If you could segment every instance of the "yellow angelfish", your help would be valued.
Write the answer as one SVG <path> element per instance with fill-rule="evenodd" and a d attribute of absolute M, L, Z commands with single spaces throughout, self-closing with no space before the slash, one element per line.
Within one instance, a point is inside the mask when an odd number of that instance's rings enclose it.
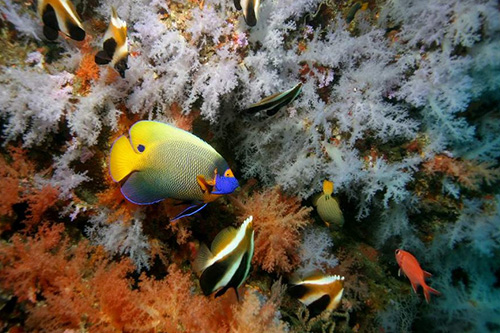
<path fill-rule="evenodd" d="M 333 223 L 339 226 L 342 226 L 344 222 L 343 214 L 339 206 L 338 202 L 336 198 L 332 196 L 334 186 L 333 182 L 325 180 L 323 183 L 323 193 L 316 199 L 315 204 L 318 213 L 321 218 L 328 226 Z"/>
<path fill-rule="evenodd" d="M 110 159 L 110 173 L 114 181 L 121 183 L 121 192 L 131 202 L 142 205 L 155 203 L 167 198 L 191 201 L 195 203 L 172 220 L 191 215 L 199 211 L 208 203 L 222 195 L 232 193 L 239 185 L 227 163 L 221 155 L 207 143 L 194 135 L 178 128 L 164 123 L 153 121 L 139 121 L 130 128 L 129 137 L 123 135 L 116 140 L 111 148 Z"/>

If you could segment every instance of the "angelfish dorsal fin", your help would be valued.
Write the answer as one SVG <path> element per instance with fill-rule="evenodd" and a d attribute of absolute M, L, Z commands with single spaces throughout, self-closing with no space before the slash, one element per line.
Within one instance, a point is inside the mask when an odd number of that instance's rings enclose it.
<path fill-rule="evenodd" d="M 224 250 L 224 248 L 230 244 L 232 240 L 234 240 L 237 234 L 237 229 L 236 229 L 232 227 L 228 227 L 219 232 L 219 233 L 215 238 L 212 243 L 211 247 L 211 251 L 215 257 L 218 253 L 219 253 Z"/>

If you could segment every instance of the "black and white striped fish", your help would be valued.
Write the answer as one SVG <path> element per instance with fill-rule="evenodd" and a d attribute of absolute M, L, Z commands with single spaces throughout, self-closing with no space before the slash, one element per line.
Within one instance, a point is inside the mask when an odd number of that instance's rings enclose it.
<path fill-rule="evenodd" d="M 247 113 L 256 113 L 262 111 L 266 111 L 267 115 L 271 116 L 275 114 L 283 107 L 291 103 L 298 96 L 300 92 L 302 87 L 302 82 L 292 88 L 283 92 L 277 93 L 267 97 L 256 103 L 249 106 L 246 110 Z"/>
<path fill-rule="evenodd" d="M 128 52 L 127 31 L 127 27 L 126 22 L 120 19 L 117 14 L 116 9 L 112 6 L 112 14 L 110 23 L 104 37 L 103 49 L 96 54 L 95 58 L 95 62 L 100 65 L 109 64 L 119 73 L 123 79 L 125 76 L 125 70 L 129 68 L 127 64 L 129 51 Z"/>
<path fill-rule="evenodd" d="M 43 30 L 45 37 L 49 40 L 57 40 L 59 30 L 69 37 L 75 40 L 80 41 L 84 40 L 86 35 L 80 18 L 77 13 L 73 4 L 68 0 L 38 0 L 38 12 L 43 22 L 44 26 Z"/>
<path fill-rule="evenodd" d="M 292 296 L 298 298 L 300 302 L 307 306 L 312 316 L 317 315 L 326 310 L 335 310 L 340 304 L 344 289 L 344 277 L 337 275 L 326 275 L 319 273 L 313 273 L 303 278 L 293 277 L 289 283 L 293 285 L 289 291 Z"/>
<path fill-rule="evenodd" d="M 230 287 L 234 289 L 239 300 L 238 289 L 247 278 L 250 270 L 250 266 L 254 251 L 254 233 L 252 221 L 253 217 L 249 216 L 238 229 L 231 227 L 223 229 L 215 238 L 210 249 L 204 244 L 201 245 L 196 258 L 193 264 L 194 272 L 201 273 L 200 280 L 200 285 L 202 290 L 205 295 L 209 295 L 216 292 L 216 297 L 223 295 Z"/>

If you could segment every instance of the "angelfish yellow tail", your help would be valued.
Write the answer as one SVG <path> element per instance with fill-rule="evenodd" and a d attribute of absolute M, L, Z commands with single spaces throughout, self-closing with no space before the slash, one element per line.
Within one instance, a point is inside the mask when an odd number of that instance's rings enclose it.
<path fill-rule="evenodd" d="M 138 155 L 133 149 L 129 140 L 126 136 L 123 135 L 116 140 L 113 145 L 111 149 L 110 158 L 110 173 L 114 181 L 118 182 L 123 179 L 133 171 L 134 171 L 137 163 Z"/>

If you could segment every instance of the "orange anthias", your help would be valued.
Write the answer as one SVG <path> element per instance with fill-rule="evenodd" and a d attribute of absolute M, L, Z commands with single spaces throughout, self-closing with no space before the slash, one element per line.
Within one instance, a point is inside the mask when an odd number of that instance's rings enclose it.
<path fill-rule="evenodd" d="M 417 293 L 417 288 L 420 284 L 422 286 L 425 298 L 428 304 L 430 300 L 430 293 L 438 294 L 439 296 L 440 292 L 428 286 L 425 281 L 425 278 L 432 276 L 432 274 L 423 270 L 420 265 L 416 258 L 410 253 L 400 249 L 395 250 L 395 256 L 400 269 L 410 281 L 414 291 Z"/>

